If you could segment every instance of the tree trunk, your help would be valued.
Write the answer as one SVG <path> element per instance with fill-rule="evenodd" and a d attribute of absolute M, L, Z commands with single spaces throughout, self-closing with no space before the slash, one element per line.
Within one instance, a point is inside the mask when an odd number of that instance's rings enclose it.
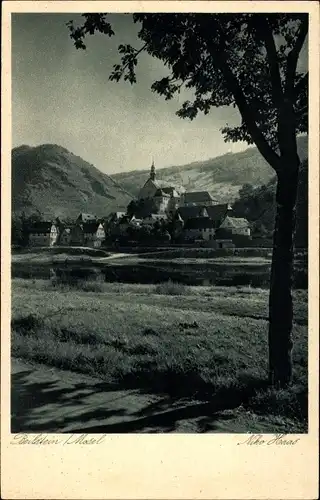
<path fill-rule="evenodd" d="M 286 387 L 292 381 L 292 350 L 293 346 L 292 335 L 293 312 L 292 297 L 293 264 L 294 254 L 293 245 L 295 225 L 295 212 L 299 167 L 299 163 L 296 159 L 290 166 L 286 161 L 283 170 L 278 175 L 278 180 L 276 196 L 276 205 L 277 203 L 275 226 L 273 240 L 273 250 L 270 285 L 269 308 L 269 382 L 276 387 Z"/>

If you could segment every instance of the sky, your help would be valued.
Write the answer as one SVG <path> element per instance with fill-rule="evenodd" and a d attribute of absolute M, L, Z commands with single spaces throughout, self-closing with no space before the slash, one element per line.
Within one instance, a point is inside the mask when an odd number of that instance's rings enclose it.
<path fill-rule="evenodd" d="M 93 164 L 104 173 L 110 174 L 138 169 L 149 169 L 153 159 L 157 167 L 180 165 L 215 157 L 228 152 L 237 152 L 249 147 L 244 143 L 225 143 L 220 129 L 227 124 L 236 126 L 240 121 L 239 112 L 231 107 L 213 108 L 208 115 L 199 114 L 195 121 L 183 120 L 174 114 L 189 96 L 186 91 L 168 102 L 150 90 L 152 82 L 169 74 L 161 62 L 144 53 L 140 60 L 137 72 L 137 82 L 134 86 L 127 82 L 112 82 L 108 80 L 113 64 L 119 63 L 118 44 L 129 43 L 139 48 L 137 28 L 129 14 L 116 14 L 109 17 L 116 36 L 110 38 L 99 34 L 89 37 L 86 42 L 87 51 L 76 50 L 70 38 L 66 24 L 70 19 L 82 21 L 78 14 L 12 14 L 12 123 L 13 147 L 23 145 L 58 144 Z"/>

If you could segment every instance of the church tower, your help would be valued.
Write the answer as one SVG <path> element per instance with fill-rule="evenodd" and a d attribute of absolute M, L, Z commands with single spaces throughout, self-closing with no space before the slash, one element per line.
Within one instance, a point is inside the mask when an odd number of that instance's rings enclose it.
<path fill-rule="evenodd" d="M 153 182 L 155 179 L 155 168 L 154 161 L 152 161 L 152 163 L 150 173 L 150 178 Z"/>

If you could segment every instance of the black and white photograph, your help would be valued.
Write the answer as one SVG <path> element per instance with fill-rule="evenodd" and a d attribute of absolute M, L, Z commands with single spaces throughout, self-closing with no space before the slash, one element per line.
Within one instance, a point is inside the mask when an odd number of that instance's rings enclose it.
<path fill-rule="evenodd" d="M 275 445 L 294 445 L 294 435 L 308 434 L 308 192 L 309 112 L 308 12 L 148 12 L 45 12 L 11 13 L 12 150 L 11 157 L 11 431 L 17 444 L 50 444 L 50 434 L 70 434 L 69 443 L 84 444 L 102 439 L 93 435 L 131 433 L 242 434 L 242 443 L 256 444 L 265 433 Z"/>

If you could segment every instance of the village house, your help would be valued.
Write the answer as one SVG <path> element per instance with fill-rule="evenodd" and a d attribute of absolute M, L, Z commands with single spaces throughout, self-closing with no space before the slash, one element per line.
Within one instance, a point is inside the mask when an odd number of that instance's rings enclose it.
<path fill-rule="evenodd" d="M 185 223 L 190 219 L 193 219 L 199 217 L 209 217 L 214 223 L 214 227 L 218 228 L 232 210 L 229 204 L 219 204 L 211 206 L 184 206 L 178 208 L 177 212 Z"/>
<path fill-rule="evenodd" d="M 211 194 L 207 191 L 195 191 L 193 192 L 186 192 L 182 195 L 180 205 L 183 206 L 187 207 L 194 206 L 210 206 L 218 204 L 220 202 L 213 198 Z"/>
<path fill-rule="evenodd" d="M 224 221 L 232 212 L 232 208 L 229 204 L 225 203 L 226 204 L 219 204 L 211 206 L 206 206 L 206 211 L 209 217 L 214 221 L 216 230 L 218 228 L 219 228 Z"/>
<path fill-rule="evenodd" d="M 77 219 L 76 218 L 76 223 L 79 224 L 87 222 L 96 221 L 97 219 L 97 217 L 95 215 L 86 213 L 80 213 Z"/>
<path fill-rule="evenodd" d="M 115 223 L 119 222 L 121 218 L 123 218 L 126 214 L 126 212 L 119 211 L 117 212 L 113 212 L 111 213 L 104 219 L 106 223 Z"/>
<path fill-rule="evenodd" d="M 84 239 L 83 226 L 78 224 L 76 224 L 72 226 L 70 232 L 70 244 L 74 246 L 83 246 L 84 244 Z"/>
<path fill-rule="evenodd" d="M 206 207 L 190 206 L 181 206 L 183 207 L 178 207 L 177 212 L 176 212 L 181 218 L 184 222 L 185 223 L 190 219 L 196 218 L 202 216 L 208 216 L 208 214 L 206 210 Z"/>
<path fill-rule="evenodd" d="M 219 204 L 217 205 L 202 207 L 179 207 L 178 213 L 184 221 L 184 235 L 186 239 L 196 239 L 211 240 L 216 239 L 218 247 L 230 246 L 233 241 L 237 239 L 238 243 L 243 244 L 249 241 L 250 237 L 250 229 L 248 221 L 243 218 L 236 218 L 229 215 L 232 210 L 229 204 Z"/>
<path fill-rule="evenodd" d="M 68 246 L 66 245 L 77 246 L 84 246 L 84 241 L 85 241 L 83 228 L 83 224 L 75 223 L 76 224 L 69 225 L 62 228 L 58 240 L 58 244 L 62 246 Z"/>
<path fill-rule="evenodd" d="M 63 227 L 59 235 L 58 244 L 62 246 L 67 246 L 71 244 L 71 227 L 69 226 L 67 227 Z"/>
<path fill-rule="evenodd" d="M 177 210 L 170 218 L 170 225 L 171 225 L 174 238 L 180 238 L 183 234 L 183 229 L 185 224 L 184 221 L 178 212 Z"/>
<path fill-rule="evenodd" d="M 249 237 L 251 236 L 250 226 L 248 221 L 244 218 L 238 218 L 227 216 L 223 221 L 219 228 L 220 230 L 224 230 L 226 233 L 230 233 L 232 235 L 246 236 Z"/>
<path fill-rule="evenodd" d="M 41 221 L 43 222 L 38 222 L 29 227 L 29 246 L 52 246 L 56 244 L 58 237 L 58 229 L 56 225 L 51 222 L 45 222 Z"/>
<path fill-rule="evenodd" d="M 216 227 L 215 229 L 215 223 L 210 217 L 206 216 L 197 217 L 188 219 L 185 225 L 183 230 L 185 239 L 188 240 L 195 240 L 202 239 L 208 241 L 214 239 Z"/>
<path fill-rule="evenodd" d="M 97 248 L 101 247 L 102 242 L 105 240 L 105 231 L 102 223 L 95 221 L 91 221 L 83 224 L 82 227 L 83 232 L 84 244 L 86 246 Z"/>

